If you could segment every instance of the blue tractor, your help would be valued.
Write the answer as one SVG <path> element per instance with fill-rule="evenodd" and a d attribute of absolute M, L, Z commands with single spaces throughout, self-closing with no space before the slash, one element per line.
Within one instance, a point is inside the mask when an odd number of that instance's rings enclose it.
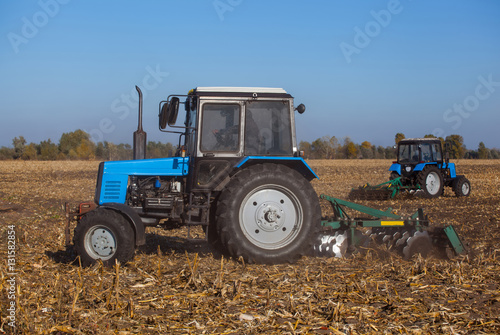
<path fill-rule="evenodd" d="M 402 187 L 406 189 L 417 190 L 421 189 L 426 197 L 432 198 L 442 196 L 445 186 L 452 188 L 456 196 L 469 196 L 471 191 L 471 186 L 469 181 L 465 176 L 456 174 L 455 164 L 449 162 L 448 153 L 443 153 L 441 141 L 435 138 L 414 138 L 412 139 L 404 139 L 399 142 L 397 148 L 397 161 L 393 163 L 389 169 L 390 173 L 390 180 L 397 180 Z"/>
<path fill-rule="evenodd" d="M 106 265 L 112 265 L 116 260 L 125 262 L 133 258 L 136 247 L 145 243 L 145 227 L 159 226 L 169 229 L 181 226 L 202 226 L 209 243 L 237 259 L 241 257 L 247 262 L 266 263 L 292 262 L 312 250 L 314 240 L 321 227 L 321 212 L 318 198 L 310 182 L 316 175 L 303 159 L 297 147 L 295 132 L 295 112 L 304 113 L 305 105 L 294 106 L 293 97 L 284 90 L 275 88 L 199 87 L 184 95 L 171 95 L 159 105 L 159 127 L 161 131 L 179 134 L 179 146 L 174 158 L 145 159 L 146 134 L 142 129 L 142 94 L 139 88 L 139 128 L 134 134 L 134 160 L 101 162 L 99 167 L 94 202 L 80 204 L 77 217 L 78 221 L 74 233 L 74 246 L 84 265 L 94 264 L 99 258 Z M 176 123 L 180 104 L 184 107 L 185 115 L 183 124 Z"/>
<path fill-rule="evenodd" d="M 430 221 L 421 209 L 406 218 L 389 211 L 382 211 L 335 198 L 321 195 L 332 207 L 333 216 L 322 219 L 318 196 L 309 182 L 318 177 L 304 160 L 297 147 L 295 132 L 295 111 L 302 114 L 306 107 L 300 103 L 295 109 L 292 96 L 280 88 L 199 87 L 184 95 L 171 95 L 159 105 L 159 130 L 179 134 L 179 147 L 173 158 L 146 159 L 146 134 L 142 129 L 142 94 L 139 88 L 139 126 L 134 135 L 134 159 L 127 161 L 107 161 L 99 164 L 94 201 L 81 203 L 75 212 L 70 212 L 67 204 L 66 244 L 70 239 L 69 227 L 73 216 L 77 222 L 73 237 L 74 248 L 85 266 L 101 261 L 107 266 L 131 260 L 137 247 L 146 243 L 146 227 L 151 226 L 169 229 L 187 226 L 187 238 L 191 240 L 191 226 L 201 226 L 205 233 L 205 240 L 214 248 L 231 257 L 250 263 L 272 264 L 295 261 L 305 254 L 340 257 L 366 243 L 360 231 L 372 230 L 373 239 L 399 251 L 407 259 L 416 253 L 427 254 L 433 244 L 441 248 L 451 248 L 458 254 L 466 251 L 453 227 L 430 227 Z M 442 179 L 446 169 L 450 171 L 449 178 L 457 179 L 450 164 L 441 162 L 427 164 L 405 161 L 403 155 L 394 169 L 411 183 L 436 180 L 441 184 L 435 193 L 439 193 L 444 181 L 453 183 L 452 179 Z M 422 161 L 425 142 L 415 147 L 400 147 L 401 154 L 407 150 L 417 151 Z M 345 209 L 361 212 L 372 217 L 363 219 L 349 216 Z M 185 116 L 183 125 L 176 123 L 180 105 L 184 106 Z M 418 170 L 426 173 L 426 177 L 411 177 L 410 172 Z"/>

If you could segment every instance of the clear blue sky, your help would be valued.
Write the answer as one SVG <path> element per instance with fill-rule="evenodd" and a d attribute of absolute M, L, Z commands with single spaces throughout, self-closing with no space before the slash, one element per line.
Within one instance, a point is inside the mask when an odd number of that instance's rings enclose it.
<path fill-rule="evenodd" d="M 62 133 L 82 129 L 92 134 L 94 140 L 105 140 L 117 143 L 131 143 L 137 120 L 136 93 L 133 85 L 139 84 L 145 93 L 144 124 L 149 140 L 177 142 L 177 138 L 157 131 L 158 102 L 173 93 L 185 94 L 195 86 L 251 86 L 282 87 L 307 106 L 306 113 L 297 117 L 298 140 L 312 141 L 321 136 L 351 137 L 356 144 L 366 140 L 378 145 L 392 145 L 397 131 L 416 138 L 433 132 L 443 135 L 462 134 L 468 148 L 475 149 L 481 140 L 489 147 L 500 147 L 500 0 L 467 1 L 463 0 L 303 1 L 286 0 L 100 1 L 66 0 L 10 1 L 0 1 L 0 146 L 11 146 L 13 137 L 23 135 L 29 143 L 49 139 L 57 143 Z"/>

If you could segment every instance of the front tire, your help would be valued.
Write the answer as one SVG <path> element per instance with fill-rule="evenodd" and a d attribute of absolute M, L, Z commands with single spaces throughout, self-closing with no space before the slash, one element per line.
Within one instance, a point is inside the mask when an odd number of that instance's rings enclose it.
<path fill-rule="evenodd" d="M 419 173 L 417 180 L 417 182 L 423 190 L 426 197 L 431 198 L 435 198 L 440 196 L 443 194 L 444 186 L 443 177 L 439 169 L 435 166 L 427 166 L 424 170 Z"/>
<path fill-rule="evenodd" d="M 79 255 L 83 266 L 88 266 L 93 264 L 100 259 L 105 266 L 113 266 L 116 260 L 125 263 L 133 258 L 135 251 L 135 235 L 130 223 L 124 216 L 113 210 L 99 208 L 84 215 L 80 220 L 75 230 L 74 237 L 74 243 L 77 254 Z"/>
<path fill-rule="evenodd" d="M 296 171 L 282 165 L 270 164 L 258 164 L 250 167 L 235 175 L 221 195 L 218 203 L 216 222 L 222 244 L 231 256 L 237 259 L 241 257 L 248 263 L 256 263 L 273 264 L 287 262 L 294 262 L 313 249 L 313 242 L 319 232 L 321 212 L 317 195 L 308 181 Z"/>
<path fill-rule="evenodd" d="M 470 195 L 471 189 L 470 181 L 466 178 L 463 176 L 456 178 L 453 183 L 453 188 L 454 192 L 457 197 L 466 197 Z"/>

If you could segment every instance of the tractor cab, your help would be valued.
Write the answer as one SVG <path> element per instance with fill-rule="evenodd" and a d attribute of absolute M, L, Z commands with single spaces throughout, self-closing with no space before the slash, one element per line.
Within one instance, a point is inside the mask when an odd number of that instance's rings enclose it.
<path fill-rule="evenodd" d="M 441 163 L 443 160 L 443 156 L 442 152 L 441 143 L 439 140 L 431 139 L 411 139 L 399 141 L 398 149 L 398 164 L 414 164 L 434 162 Z"/>
<path fill-rule="evenodd" d="M 190 158 L 190 170 L 194 171 L 187 186 L 192 190 L 214 190 L 233 170 L 241 162 L 248 158 L 250 164 L 272 157 L 276 159 L 301 158 L 296 144 L 293 97 L 281 88 L 212 87 L 197 87 L 185 95 L 173 95 L 160 103 L 160 131 L 180 133 L 178 155 L 184 155 Z M 180 126 L 177 121 L 178 109 L 183 103 L 186 114 L 184 124 Z M 305 111 L 304 105 L 300 105 L 296 108 L 300 113 Z M 311 172 L 304 172 L 314 178 Z"/>

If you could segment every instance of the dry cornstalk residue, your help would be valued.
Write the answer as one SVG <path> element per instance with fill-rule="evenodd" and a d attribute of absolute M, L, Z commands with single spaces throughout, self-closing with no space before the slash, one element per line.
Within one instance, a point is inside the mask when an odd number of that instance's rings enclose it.
<path fill-rule="evenodd" d="M 140 248 L 132 262 L 105 268 L 99 264 L 81 269 L 73 251 L 64 248 L 64 203 L 92 199 L 98 162 L 0 162 L 0 256 L 7 259 L 7 226 L 15 225 L 16 247 L 16 331 L 20 334 L 153 334 L 161 333 L 226 334 L 309 334 L 448 333 L 459 334 L 500 332 L 500 161 L 459 161 L 459 170 L 471 180 L 472 194 L 467 198 L 456 198 L 449 190 L 438 200 L 404 197 L 386 201 L 360 201 L 367 205 L 384 209 L 390 207 L 404 215 L 423 207 L 434 223 L 452 223 L 470 246 L 471 254 L 451 260 L 414 257 L 410 262 L 384 249 L 368 249 L 345 259 L 305 257 L 295 264 L 267 265 L 250 265 L 216 255 L 205 245 L 186 242 L 184 229 L 167 231 L 148 227 L 147 245 Z M 309 161 L 321 179 L 312 183 L 317 192 L 345 199 L 352 187 L 387 180 L 389 161 L 366 160 L 350 161 Z M 11 332 L 8 322 L 8 269 L 2 260 L 0 278 L 1 332 Z M 323 210 L 326 215 L 329 209 L 325 203 Z"/>

